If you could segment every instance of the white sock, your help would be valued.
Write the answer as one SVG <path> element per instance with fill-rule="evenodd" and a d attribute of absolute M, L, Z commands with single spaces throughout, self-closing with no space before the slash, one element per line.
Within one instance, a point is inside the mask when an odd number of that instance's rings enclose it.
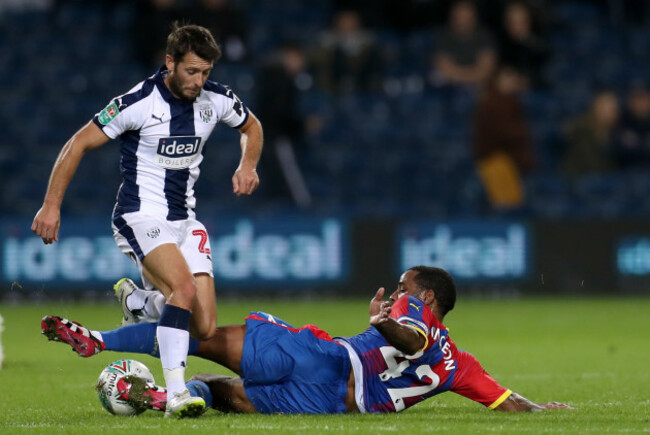
<path fill-rule="evenodd" d="M 143 313 L 149 318 L 159 320 L 162 313 L 164 307 L 166 303 L 166 298 L 161 292 L 157 291 L 150 291 L 149 297 L 145 300 L 145 304 L 143 309 Z"/>
<path fill-rule="evenodd" d="M 157 339 L 159 344 L 160 358 L 162 364 L 164 376 L 169 397 L 173 397 L 173 393 L 179 393 L 185 390 L 185 370 L 189 345 L 189 331 L 165 326 L 157 326 Z"/>
<path fill-rule="evenodd" d="M 144 308 L 145 302 L 148 297 L 152 291 L 138 288 L 131 293 L 131 294 L 127 296 L 126 301 L 127 308 L 132 311 L 137 310 L 141 310 Z"/>
<path fill-rule="evenodd" d="M 159 319 L 166 302 L 165 296 L 161 292 L 154 290 L 136 289 L 127 297 L 126 302 L 127 308 L 132 311 L 141 310 L 144 315 L 153 319 Z"/>
<path fill-rule="evenodd" d="M 97 339 L 102 342 L 103 342 L 103 338 L 101 332 L 92 330 L 89 330 L 90 334 Z"/>
<path fill-rule="evenodd" d="M 172 398 L 174 393 L 179 393 L 186 389 L 185 380 L 185 367 L 180 367 L 182 368 L 168 369 L 163 368 L 163 372 L 166 384 L 166 387 L 168 395 L 168 401 Z"/>

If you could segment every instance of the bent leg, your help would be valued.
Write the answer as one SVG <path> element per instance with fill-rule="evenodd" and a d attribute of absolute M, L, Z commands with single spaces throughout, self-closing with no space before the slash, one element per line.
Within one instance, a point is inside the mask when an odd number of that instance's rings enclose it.
<path fill-rule="evenodd" d="M 192 308 L 192 313 L 190 333 L 195 338 L 201 341 L 208 340 L 214 336 L 217 325 L 217 315 L 216 294 L 215 290 L 214 279 L 206 273 L 194 274 L 197 289 L 196 296 Z"/>
<path fill-rule="evenodd" d="M 217 324 L 216 294 L 213 278 L 206 273 L 200 273 L 193 276 L 196 289 L 195 296 L 191 306 L 192 315 L 191 320 L 190 333 L 192 337 L 198 340 L 209 340 L 214 334 Z M 148 281 L 150 282 L 168 298 L 172 292 L 172 288 L 163 281 L 157 278 L 145 267 L 143 273 Z"/>
<path fill-rule="evenodd" d="M 240 367 L 246 330 L 246 325 L 230 325 L 216 328 L 213 336 L 210 340 L 199 342 L 190 338 L 188 355 L 194 355 L 204 359 L 212 361 L 240 375 L 243 374 Z M 111 331 L 90 331 L 94 334 L 98 335 L 105 346 L 105 350 L 148 354 L 156 357 L 160 356 L 159 349 L 156 339 L 157 324 L 143 322 L 118 328 Z"/>
<path fill-rule="evenodd" d="M 225 413 L 258 413 L 246 395 L 242 381 L 240 378 L 214 374 L 199 374 L 191 378 L 191 380 L 199 380 L 207 384 L 213 399 L 212 406 L 213 408 Z"/>
<path fill-rule="evenodd" d="M 98 336 L 105 346 L 104 350 L 108 351 L 125 352 L 147 354 L 159 358 L 160 354 L 157 339 L 157 323 L 141 322 L 136 324 L 124 326 L 110 331 L 90 331 L 93 335 Z M 196 356 L 198 351 L 199 342 L 190 338 L 188 351 L 188 355 Z"/>
<path fill-rule="evenodd" d="M 211 339 L 199 342 L 198 349 L 196 355 L 202 358 L 210 360 L 230 370 L 239 375 L 243 374 L 240 367 L 243 352 L 244 340 L 246 332 L 246 325 L 229 325 L 216 328 L 214 334 Z"/>
<path fill-rule="evenodd" d="M 143 263 L 146 279 L 148 280 L 165 295 L 168 304 L 174 305 L 187 310 L 191 310 L 196 294 L 196 285 L 194 277 L 191 273 L 189 267 L 182 254 L 176 245 L 172 244 L 166 244 L 158 247 L 152 251 L 144 258 Z"/>
<path fill-rule="evenodd" d="M 187 262 L 195 280 L 197 290 L 195 299 L 192 306 L 191 333 L 193 337 L 199 340 L 207 340 L 213 336 L 217 323 L 217 316 L 215 290 L 210 242 L 206 228 L 202 223 L 194 219 L 188 219 L 183 226 L 185 233 L 183 239 L 178 246 Z"/>
<path fill-rule="evenodd" d="M 185 384 L 184 379 L 189 347 L 191 310 L 196 294 L 196 284 L 183 255 L 175 244 L 165 244 L 157 247 L 144 257 L 143 264 L 154 279 L 162 284 L 159 288 L 164 292 L 167 300 L 159 321 L 156 334 L 159 346 L 161 361 L 167 389 L 170 397 L 185 390 Z"/>

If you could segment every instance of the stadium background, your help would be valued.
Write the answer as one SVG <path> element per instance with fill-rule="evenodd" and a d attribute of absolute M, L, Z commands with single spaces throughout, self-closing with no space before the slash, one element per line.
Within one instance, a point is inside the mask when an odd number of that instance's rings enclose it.
<path fill-rule="evenodd" d="M 616 94 L 623 114 L 630 91 L 650 84 L 650 8 L 647 1 L 532 1 L 539 33 L 549 50 L 542 71 L 544 84 L 520 94 L 532 139 L 535 168 L 523 176 L 525 203 L 506 210 L 491 207 L 478 174 L 472 148 L 474 114 L 482 91 L 476 89 L 440 87 L 431 78 L 431 57 L 446 21 L 448 1 L 363 2 L 242 0 L 229 2 L 229 14 L 243 23 L 213 73 L 213 79 L 230 85 L 256 114 L 269 63 L 288 42 L 300 46 L 310 61 L 340 9 L 356 9 L 376 51 L 371 86 L 331 88 L 321 82 L 317 64 L 309 64 L 299 77 L 295 111 L 314 125 L 295 145 L 309 198 L 297 199 L 261 166 L 262 189 L 250 198 L 235 198 L 229 181 L 238 159 L 237 133 L 222 125 L 212 134 L 198 187 L 198 215 L 211 232 L 218 292 L 232 295 L 288 293 L 366 295 L 381 285 L 392 287 L 400 270 L 420 262 L 446 267 L 461 282 L 461 292 L 589 294 L 603 292 L 646 294 L 650 279 L 650 158 L 610 169 L 568 176 L 561 169 L 567 146 L 564 133 L 567 123 L 587 111 L 595 93 L 607 88 Z M 46 247 L 29 232 L 30 222 L 41 204 L 51 167 L 63 143 L 110 100 L 156 70 L 144 47 L 169 29 L 159 24 L 166 14 L 142 13 L 142 3 L 125 1 L 4 1 L 0 6 L 0 123 L 4 140 L 0 148 L 0 229 L 0 296 L 6 301 L 40 299 L 73 292 L 101 298 L 118 278 L 135 272 L 111 241 L 109 217 L 119 182 L 118 148 L 114 142 L 85 156 L 64 200 L 60 243 Z M 485 28 L 498 33 L 504 1 L 478 1 L 480 18 Z M 186 11 L 196 6 L 194 1 L 176 1 Z M 277 193 L 263 183 L 279 186 Z M 275 152 L 270 141 L 265 152 Z"/>

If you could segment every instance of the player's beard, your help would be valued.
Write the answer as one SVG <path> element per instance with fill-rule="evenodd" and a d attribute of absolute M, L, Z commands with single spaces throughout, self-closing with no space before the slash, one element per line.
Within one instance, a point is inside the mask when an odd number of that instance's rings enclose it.
<path fill-rule="evenodd" d="M 174 67 L 174 71 L 168 76 L 168 82 L 170 90 L 173 94 L 184 100 L 193 101 L 198 95 L 198 94 L 191 96 L 186 95 L 180 77 L 175 68 Z"/>

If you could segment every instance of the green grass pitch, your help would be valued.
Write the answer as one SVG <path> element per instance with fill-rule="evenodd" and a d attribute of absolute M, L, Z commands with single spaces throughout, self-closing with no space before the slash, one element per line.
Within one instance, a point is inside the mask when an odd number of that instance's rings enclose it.
<path fill-rule="evenodd" d="M 490 411 L 475 403 L 451 393 L 439 395 L 400 414 L 384 415 L 285 416 L 281 415 L 224 415 L 212 410 L 197 420 L 165 420 L 160 413 L 149 411 L 139 417 L 114 417 L 102 409 L 93 388 L 100 372 L 109 362 L 126 357 L 140 360 L 149 366 L 158 380 L 163 381 L 159 361 L 149 356 L 106 352 L 89 359 L 80 358 L 65 345 L 48 341 L 40 333 L 40 318 L 46 314 L 62 315 L 97 329 L 111 329 L 119 323 L 120 311 L 117 303 L 102 305 L 74 305 L 0 306 L 5 325 L 2 337 L 5 355 L 4 365 L 0 373 L 0 434 L 31 433 L 310 433 L 537 433 L 650 433 L 650 299 L 581 299 L 461 300 L 444 321 L 459 348 L 472 352 L 501 384 L 535 401 L 562 401 L 575 407 L 576 411 L 560 411 L 530 414 L 507 414 Z M 249 310 L 258 309 L 270 312 L 295 325 L 315 323 L 335 335 L 347 335 L 362 331 L 367 326 L 367 301 L 334 301 L 307 302 L 258 300 L 237 302 L 219 301 L 219 324 L 240 323 Z M 228 373 L 211 363 L 190 357 L 188 375 L 208 371 Z"/>

